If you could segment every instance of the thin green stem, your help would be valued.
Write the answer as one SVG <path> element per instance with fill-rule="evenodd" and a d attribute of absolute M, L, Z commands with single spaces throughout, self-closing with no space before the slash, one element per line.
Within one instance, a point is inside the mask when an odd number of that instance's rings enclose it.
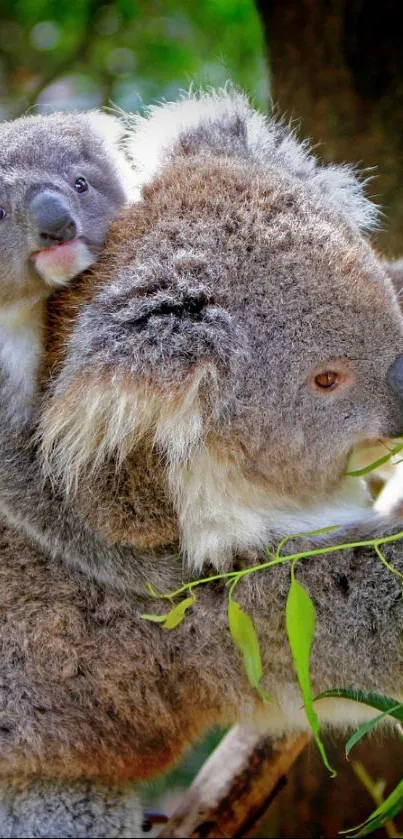
<path fill-rule="evenodd" d="M 369 540 L 365 540 L 322 547 L 285 556 L 278 556 L 273 560 L 266 562 L 238 571 L 234 571 L 213 575 L 184 584 L 175 591 L 164 594 L 160 594 L 154 593 L 154 596 L 163 599 L 175 598 L 185 592 L 190 592 L 198 586 L 224 579 L 229 580 L 237 581 L 253 573 L 265 570 L 276 565 L 283 564 L 287 562 L 295 562 L 301 559 L 330 554 L 339 551 L 363 547 L 372 547 L 376 549 L 380 545 L 392 543 L 403 539 L 403 531 L 398 531 L 400 533 Z M 400 574 L 394 568 L 395 573 Z"/>
<path fill-rule="evenodd" d="M 381 466 L 385 464 L 395 455 L 403 449 L 403 443 L 395 446 L 391 449 L 389 449 L 389 453 L 386 455 L 373 462 L 367 466 L 357 470 L 350 471 L 346 471 L 344 475 L 351 477 L 360 477 L 365 475 L 373 471 Z"/>
<path fill-rule="evenodd" d="M 313 537 L 326 534 L 334 531 L 340 529 L 340 525 L 332 525 L 314 531 L 308 532 L 301 532 L 287 535 L 282 538 L 279 543 L 275 554 L 273 558 L 278 558 L 281 554 L 282 549 L 286 543 L 293 539 L 300 538 L 304 538 Z"/>
<path fill-rule="evenodd" d="M 377 544 L 375 544 L 374 549 L 378 557 L 386 568 L 393 574 L 398 577 L 403 586 L 403 574 L 396 569 L 389 563 L 385 557 Z M 403 588 L 402 590 L 402 597 L 403 595 Z"/>

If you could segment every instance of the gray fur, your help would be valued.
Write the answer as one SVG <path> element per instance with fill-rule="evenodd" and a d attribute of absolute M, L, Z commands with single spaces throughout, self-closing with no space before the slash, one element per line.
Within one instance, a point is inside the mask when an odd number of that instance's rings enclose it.
<path fill-rule="evenodd" d="M 265 707 L 247 681 L 227 626 L 227 589 L 219 584 L 200 589 L 194 606 L 178 629 L 168 632 L 141 619 L 141 613 L 169 608 L 146 594 L 146 578 L 159 592 L 176 588 L 183 574 L 179 538 L 203 526 L 201 545 L 221 536 L 235 503 L 243 498 L 245 517 L 269 512 L 267 532 L 227 533 L 224 551 L 202 557 L 202 562 L 241 567 L 264 560 L 261 539 L 273 543 L 314 514 L 330 516 L 343 496 L 345 529 L 325 538 L 330 542 L 363 538 L 400 529 L 393 521 L 376 519 L 363 501 L 348 495 L 344 474 L 348 452 L 355 443 L 402 432 L 402 396 L 388 386 L 388 370 L 403 350 L 403 321 L 389 280 L 358 228 L 357 184 L 350 194 L 352 221 L 330 178 L 301 177 L 286 154 L 267 163 L 259 138 L 272 130 L 259 119 L 253 155 L 245 141 L 253 110 L 239 121 L 237 98 L 233 107 L 237 132 L 227 129 L 232 100 L 225 95 L 221 117 L 218 99 L 213 96 L 215 127 L 210 137 L 211 109 L 201 103 L 199 126 L 178 146 L 176 129 L 167 155 L 149 167 L 141 202 L 125 210 L 112 226 L 105 253 L 93 271 L 48 303 L 56 332 L 68 337 L 48 350 L 47 360 L 55 379 L 45 383 L 45 397 L 39 420 L 51 477 L 41 486 L 42 453 L 36 450 L 29 432 L 12 435 L 0 400 L 1 455 L 0 498 L 5 521 L 2 534 L 0 596 L 7 619 L 2 630 L 2 700 L 0 768 L 6 783 L 37 777 L 40 784 L 59 783 L 62 809 L 69 814 L 73 779 L 124 785 L 165 771 L 208 726 L 243 720 L 278 732 L 307 727 L 285 636 L 284 615 L 290 575 L 285 565 L 245 579 L 235 594 L 256 625 L 262 650 L 264 685 L 275 700 Z M 311 668 L 314 693 L 333 687 L 353 687 L 403 696 L 401 585 L 368 547 L 306 560 L 295 571 L 316 604 L 317 628 Z M 358 706 L 322 702 L 317 708 L 324 723 L 350 726 L 366 715 Z M 312 390 L 312 375 L 337 363 L 346 374 L 346 388 L 324 395 Z M 403 572 L 402 542 L 386 547 L 386 558 Z M 160 119 L 187 123 L 186 112 L 165 107 Z M 32 827 L 22 799 L 17 808 L 22 830 Z M 64 493 L 77 464 L 75 496 Z M 225 154 L 215 137 L 228 136 Z M 44 796 L 54 807 L 54 789 Z M 295 138 L 289 144 L 294 162 Z"/>
<path fill-rule="evenodd" d="M 10 783 L 0 787 L 0 836 L 4 839 L 48 839 L 110 839 L 114 837 L 133 839 L 146 835 L 141 831 L 142 811 L 131 788 L 111 788 L 86 782 L 80 782 L 62 785 L 50 782 L 37 781 L 31 784 L 23 783 Z"/>
<path fill-rule="evenodd" d="M 147 581 L 160 586 L 165 565 L 167 570 L 166 582 L 171 579 L 172 558 L 178 554 L 178 548 L 142 551 L 124 544 L 113 545 L 91 529 L 86 522 L 51 481 L 43 478 L 42 469 L 29 431 L 7 431 L 9 424 L 7 404 L 1 400 L 0 409 L 0 458 L 3 465 L 0 475 L 0 512 L 12 527 L 25 534 L 27 538 L 55 560 L 61 558 L 69 567 L 77 568 L 102 583 L 111 585 L 121 591 L 129 590 L 143 594 Z"/>
<path fill-rule="evenodd" d="M 402 296 L 403 292 L 403 258 L 402 258 L 389 262 L 385 262 L 384 265 L 387 272 L 391 279 L 401 305 L 403 304 Z"/>

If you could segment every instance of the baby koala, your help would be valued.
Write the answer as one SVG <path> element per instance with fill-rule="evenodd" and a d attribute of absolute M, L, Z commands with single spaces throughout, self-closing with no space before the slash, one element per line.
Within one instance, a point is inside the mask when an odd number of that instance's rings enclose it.
<path fill-rule="evenodd" d="M 45 321 L 45 301 L 55 288 L 65 285 L 94 262 L 102 249 L 109 223 L 131 194 L 132 171 L 121 149 L 123 124 L 115 117 L 95 111 L 84 113 L 57 113 L 45 116 L 28 116 L 0 124 L 0 372 L 3 396 L 9 405 L 10 421 L 15 428 L 25 424 L 30 418 L 37 386 L 42 352 Z"/>

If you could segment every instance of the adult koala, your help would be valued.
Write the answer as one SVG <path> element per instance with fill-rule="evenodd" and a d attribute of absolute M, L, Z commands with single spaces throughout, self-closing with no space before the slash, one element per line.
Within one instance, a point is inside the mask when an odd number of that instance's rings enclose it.
<path fill-rule="evenodd" d="M 3 699 L 0 764 L 4 784 L 2 836 L 135 836 L 129 783 L 165 771 L 210 724 L 257 720 L 273 733 L 307 726 L 285 638 L 284 615 L 290 568 L 283 566 L 242 582 L 236 596 L 254 620 L 262 646 L 265 686 L 276 701 L 265 706 L 247 681 L 227 628 L 227 591 L 219 585 L 200 589 L 196 605 L 176 631 L 166 632 L 139 617 L 155 608 L 144 587 L 147 580 L 161 591 L 174 589 L 183 577 L 210 565 L 223 569 L 259 562 L 265 543 L 275 544 L 285 534 L 332 524 L 344 527 L 335 540 L 394 531 L 393 521 L 375 517 L 360 486 L 343 477 L 352 445 L 402 434 L 403 321 L 390 282 L 359 228 L 373 224 L 374 212 L 350 170 L 320 166 L 286 129 L 262 118 L 240 95 L 223 93 L 163 106 L 137 125 L 132 149 L 143 185 L 142 201 L 124 210 L 112 227 L 105 253 L 97 267 L 52 300 L 43 405 L 37 418 L 42 442 L 39 453 L 26 441 L 2 434 L 1 508 L 4 515 L 1 570 Z M 345 686 L 403 694 L 402 608 L 399 584 L 368 548 L 307 560 L 296 572 L 317 605 L 317 634 L 311 666 L 314 691 Z M 317 707 L 323 722 L 350 723 L 365 715 L 361 706 L 323 700 Z M 403 571 L 403 550 L 398 542 L 385 548 L 387 558 Z M 44 460 L 51 475 L 46 484 L 37 481 Z"/>

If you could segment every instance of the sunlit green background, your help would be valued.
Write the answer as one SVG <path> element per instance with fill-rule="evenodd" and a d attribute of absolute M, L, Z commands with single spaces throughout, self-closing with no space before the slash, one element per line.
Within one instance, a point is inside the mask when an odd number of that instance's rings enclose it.
<path fill-rule="evenodd" d="M 0 119 L 17 116 L 35 106 L 42 111 L 58 108 L 66 109 L 94 107 L 114 103 L 130 111 L 159 99 L 175 97 L 179 89 L 188 88 L 191 83 L 198 85 L 220 85 L 230 78 L 251 94 L 257 104 L 264 107 L 268 100 L 268 79 L 262 30 L 253 0 L 121 0 L 108 4 L 84 0 L 0 0 Z"/>

